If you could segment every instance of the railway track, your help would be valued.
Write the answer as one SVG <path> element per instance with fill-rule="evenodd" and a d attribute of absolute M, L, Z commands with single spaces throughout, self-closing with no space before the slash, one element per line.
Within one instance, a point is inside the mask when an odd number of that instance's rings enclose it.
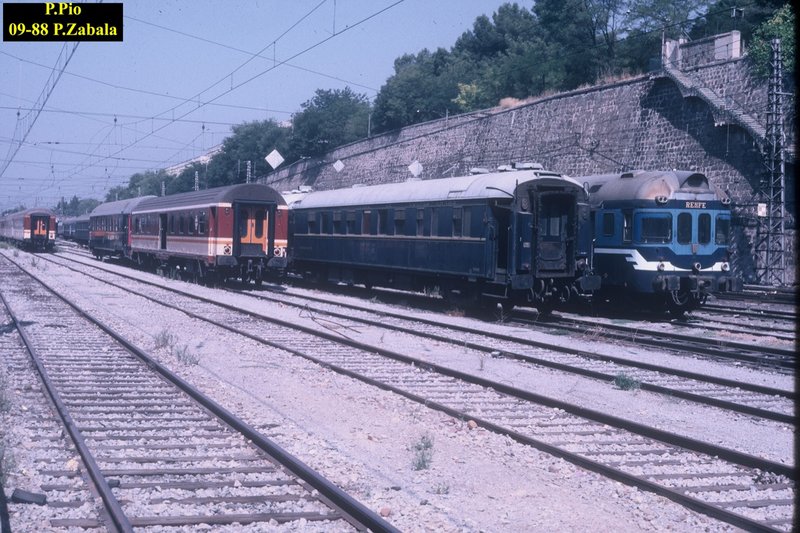
<path fill-rule="evenodd" d="M 672 331 L 661 331 L 653 329 L 644 329 L 639 325 L 628 326 L 606 322 L 600 323 L 587 319 L 566 316 L 562 314 L 558 314 L 553 317 L 522 320 L 525 324 L 534 327 L 557 329 L 577 334 L 583 334 L 594 331 L 598 336 L 630 342 L 635 344 L 651 346 L 675 353 L 682 353 L 694 356 L 699 354 L 728 361 L 751 365 L 756 368 L 770 368 L 787 372 L 794 372 L 796 365 L 796 354 L 794 349 L 761 344 L 757 345 L 701 335 L 680 333 Z"/>
<path fill-rule="evenodd" d="M 610 477 L 663 495 L 694 509 L 746 529 L 769 531 L 789 530 L 792 524 L 794 489 L 794 470 L 790 467 L 604 414 L 398 353 L 342 338 L 337 334 L 319 331 L 320 327 L 308 327 L 213 302 L 203 302 L 156 288 L 158 300 L 195 318 L 207 321 L 225 329 L 305 358 L 340 373 L 397 393 L 422 404 L 498 432 Z"/>
<path fill-rule="evenodd" d="M 129 531 L 135 527 L 252 524 L 296 524 L 317 523 L 320 528 L 335 530 L 371 529 L 375 531 L 392 531 L 396 529 L 269 440 L 255 428 L 250 427 L 64 297 L 54 292 L 5 258 L 0 266 L 4 284 L 2 299 L 81 458 L 80 470 L 54 470 L 48 474 L 70 481 L 41 488 L 46 491 L 67 491 L 72 480 L 85 471 L 103 503 L 104 514 L 76 519 L 52 519 L 50 525 L 55 528 L 87 528 L 105 526 L 112 530 Z"/>
<path fill-rule="evenodd" d="M 581 349 L 570 348 L 562 344 L 529 339 L 457 325 L 442 325 L 439 321 L 410 318 L 403 314 L 384 311 L 376 313 L 366 307 L 338 302 L 330 306 L 326 300 L 307 295 L 297 296 L 282 290 L 278 297 L 262 293 L 248 293 L 250 297 L 303 309 L 351 328 L 360 325 L 395 330 L 411 336 L 435 340 L 441 343 L 450 343 L 486 357 L 513 359 L 521 362 L 611 382 L 623 374 L 626 379 L 635 380 L 642 389 L 761 418 L 794 425 L 794 402 L 797 396 L 791 391 L 756 385 L 750 382 L 725 379 L 666 367 Z M 122 277 L 168 290 L 174 289 L 142 280 L 134 276 L 103 269 L 115 279 Z M 100 282 L 113 283 L 107 279 L 96 277 Z M 315 301 L 319 306 L 309 307 L 309 301 Z M 94 270 L 97 264 L 83 264 Z"/>

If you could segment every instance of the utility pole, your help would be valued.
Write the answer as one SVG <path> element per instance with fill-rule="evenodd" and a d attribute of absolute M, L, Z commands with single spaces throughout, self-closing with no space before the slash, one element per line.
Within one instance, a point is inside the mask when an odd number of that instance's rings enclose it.
<path fill-rule="evenodd" d="M 162 197 L 165 196 L 165 181 L 162 180 L 161 185 L 161 195 Z"/>
<path fill-rule="evenodd" d="M 766 160 L 767 170 L 765 178 L 761 180 L 759 194 L 760 198 L 757 215 L 758 223 L 756 245 L 756 272 L 758 284 L 767 285 L 783 285 L 785 280 L 785 164 L 783 152 L 785 138 L 783 108 L 783 96 L 781 44 L 780 38 L 771 41 L 772 50 L 771 73 L 768 90 L 768 103 L 766 133 Z"/>
<path fill-rule="evenodd" d="M 251 166 L 252 162 L 249 160 L 247 161 L 246 162 L 246 183 L 250 184 L 251 180 Z"/>
<path fill-rule="evenodd" d="M 199 173 L 196 169 L 195 171 L 194 182 L 194 191 L 198 191 L 199 189 Z"/>

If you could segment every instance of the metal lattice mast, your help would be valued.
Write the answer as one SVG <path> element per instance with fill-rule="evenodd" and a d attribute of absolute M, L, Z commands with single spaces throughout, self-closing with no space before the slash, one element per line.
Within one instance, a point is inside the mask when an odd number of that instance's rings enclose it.
<path fill-rule="evenodd" d="M 761 202 L 758 215 L 758 231 L 756 249 L 757 279 L 760 284 L 775 285 L 783 285 L 785 281 L 785 169 L 783 151 L 785 136 L 783 114 L 782 59 L 780 39 L 773 39 L 771 43 L 772 49 L 771 73 L 768 90 L 766 163 L 768 168 L 766 179 L 762 180 L 760 194 Z"/>

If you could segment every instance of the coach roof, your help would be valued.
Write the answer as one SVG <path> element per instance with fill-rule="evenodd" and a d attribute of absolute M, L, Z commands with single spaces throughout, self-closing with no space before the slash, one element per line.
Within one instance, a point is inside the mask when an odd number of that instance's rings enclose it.
<path fill-rule="evenodd" d="M 590 202 L 595 205 L 603 201 L 616 200 L 650 200 L 660 196 L 671 198 L 677 193 L 704 194 L 712 194 L 722 198 L 711 185 L 704 174 L 690 171 L 646 171 L 637 170 L 623 173 L 582 176 L 573 178 L 578 182 L 585 185 L 590 195 Z"/>
<path fill-rule="evenodd" d="M 414 180 L 405 182 L 370 186 L 357 186 L 352 188 L 313 192 L 306 194 L 290 195 L 288 201 L 293 208 L 314 208 L 362 206 L 389 204 L 402 204 L 460 199 L 511 198 L 519 184 L 541 179 L 568 181 L 572 184 L 577 185 L 573 180 L 552 172 L 524 170 L 428 180 Z"/>
<path fill-rule="evenodd" d="M 156 196 L 142 196 L 144 197 L 139 197 L 100 204 L 90 213 L 90 217 L 117 215 L 129 214 L 138 204 L 147 199 L 154 198 Z"/>
<path fill-rule="evenodd" d="M 152 197 L 135 208 L 136 213 L 152 212 L 173 209 L 200 207 L 222 204 L 231 204 L 235 202 L 265 202 L 276 203 L 280 205 L 284 204 L 283 197 L 273 189 L 263 184 L 239 184 L 228 186 L 176 194 L 160 197 Z"/>

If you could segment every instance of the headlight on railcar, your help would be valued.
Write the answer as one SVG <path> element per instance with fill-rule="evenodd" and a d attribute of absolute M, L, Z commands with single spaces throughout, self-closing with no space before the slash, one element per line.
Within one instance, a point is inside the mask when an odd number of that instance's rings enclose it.
<path fill-rule="evenodd" d="M 702 266 L 699 262 L 695 262 L 693 265 L 693 270 L 694 272 L 698 272 L 701 270 Z"/>
<path fill-rule="evenodd" d="M 665 269 L 665 265 L 663 262 L 659 262 L 658 266 L 657 264 L 657 269 L 659 272 L 663 272 Z"/>
<path fill-rule="evenodd" d="M 724 272 L 728 272 L 730 270 L 730 266 L 729 263 L 725 262 L 723 262 L 721 266 L 721 270 Z"/>

